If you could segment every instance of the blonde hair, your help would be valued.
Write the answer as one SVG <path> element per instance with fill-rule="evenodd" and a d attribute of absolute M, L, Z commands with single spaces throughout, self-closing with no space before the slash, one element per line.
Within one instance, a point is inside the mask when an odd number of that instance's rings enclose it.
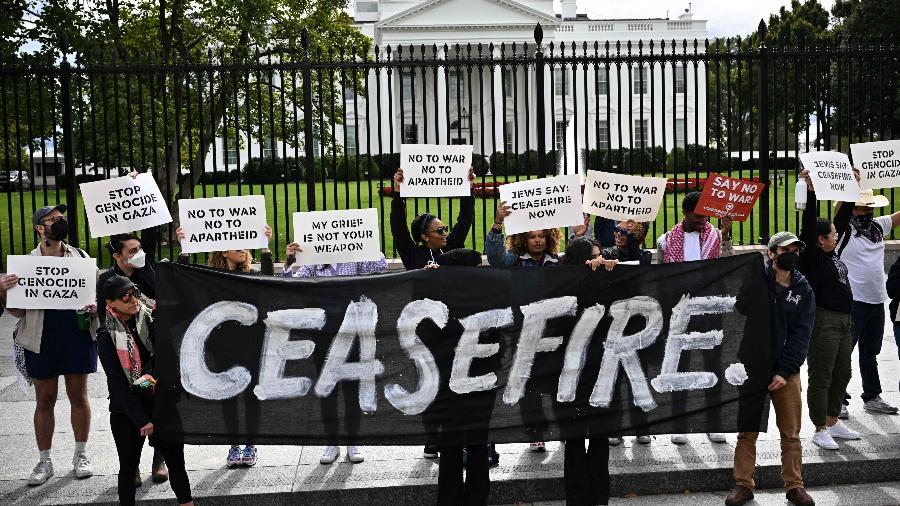
<path fill-rule="evenodd" d="M 562 238 L 562 234 L 558 228 L 540 230 L 545 234 L 547 242 L 545 252 L 554 256 L 558 255 Z M 529 232 L 510 235 L 507 240 L 507 249 L 517 255 L 522 255 L 527 253 L 527 240 Z"/>
<path fill-rule="evenodd" d="M 209 256 L 207 264 L 208 266 L 228 270 L 228 262 L 224 255 L 224 252 L 220 251 L 215 251 Z M 251 270 L 252 258 L 248 250 L 244 250 L 245 254 L 244 261 L 239 266 L 237 270 L 244 272 L 248 272 Z"/>

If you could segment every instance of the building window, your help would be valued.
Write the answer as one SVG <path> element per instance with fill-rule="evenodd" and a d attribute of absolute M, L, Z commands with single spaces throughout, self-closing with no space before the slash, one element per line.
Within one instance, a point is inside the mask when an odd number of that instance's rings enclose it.
<path fill-rule="evenodd" d="M 609 73 L 607 67 L 600 67 L 598 70 L 597 86 L 598 94 L 601 95 L 607 95 L 609 91 Z"/>
<path fill-rule="evenodd" d="M 447 72 L 447 76 L 448 96 L 451 107 L 459 102 L 461 103 L 465 103 L 464 80 L 462 69 L 449 69 Z"/>
<path fill-rule="evenodd" d="M 557 158 L 561 159 L 565 151 L 567 121 L 557 121 L 555 127 L 555 148 L 557 152 Z"/>
<path fill-rule="evenodd" d="M 635 134 L 634 136 L 635 140 L 635 146 L 642 148 L 646 147 L 648 143 L 648 126 L 649 120 L 645 119 L 641 120 L 634 120 L 634 124 Z"/>
<path fill-rule="evenodd" d="M 401 91 L 401 98 L 408 100 L 413 98 L 414 88 L 414 75 L 412 70 L 402 70 L 401 73 L 402 88 Z"/>
<path fill-rule="evenodd" d="M 648 69 L 644 67 L 633 70 L 633 92 L 640 95 L 647 94 L 649 89 Z"/>
<path fill-rule="evenodd" d="M 416 123 L 409 124 L 403 124 L 403 131 L 402 142 L 405 144 L 414 144 L 418 143 L 418 128 Z"/>
<path fill-rule="evenodd" d="M 603 150 L 609 150 L 610 146 L 609 127 L 607 120 L 603 120 L 598 122 L 598 128 L 597 128 L 599 137 L 598 142 L 598 149 Z"/>
<path fill-rule="evenodd" d="M 274 138 L 269 138 L 263 146 L 262 153 L 262 157 L 265 159 L 271 159 L 277 157 L 277 152 L 275 147 L 276 143 Z"/>
<path fill-rule="evenodd" d="M 511 68 L 504 68 L 502 77 L 503 79 L 503 89 L 504 97 L 513 97 L 514 85 L 514 76 L 513 72 Z"/>
<path fill-rule="evenodd" d="M 686 90 L 686 70 L 684 66 L 676 66 L 674 69 L 674 74 L 675 92 L 683 94 Z"/>
<path fill-rule="evenodd" d="M 356 125 L 350 124 L 345 126 L 345 142 L 344 149 L 345 153 L 349 156 L 356 156 L 358 151 L 357 146 L 357 138 Z"/>
<path fill-rule="evenodd" d="M 554 88 L 556 96 L 564 96 L 569 94 L 569 81 L 565 75 L 565 69 L 554 69 Z"/>
<path fill-rule="evenodd" d="M 229 147 L 226 152 L 226 165 L 238 165 L 238 149 L 235 147 Z"/>
<path fill-rule="evenodd" d="M 356 95 L 354 88 L 349 85 L 343 88 L 343 96 L 345 101 L 352 101 L 355 99 Z"/>
<path fill-rule="evenodd" d="M 676 119 L 675 124 L 675 146 L 678 147 L 683 148 L 686 146 L 685 125 L 682 119 Z"/>
<path fill-rule="evenodd" d="M 504 141 L 504 148 L 506 152 L 511 153 L 515 153 L 515 147 L 514 140 L 515 136 L 514 127 L 514 123 L 510 121 L 505 122 Z"/>
<path fill-rule="evenodd" d="M 356 1 L 356 11 L 360 13 L 377 13 L 379 7 L 378 2 L 373 2 L 365 1 L 367 2 L 360 1 Z"/>

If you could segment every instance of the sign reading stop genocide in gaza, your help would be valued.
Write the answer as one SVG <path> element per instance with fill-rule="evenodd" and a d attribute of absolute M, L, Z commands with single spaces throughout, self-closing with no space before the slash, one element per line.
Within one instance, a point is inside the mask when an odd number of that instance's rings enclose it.
<path fill-rule="evenodd" d="M 713 172 L 708 176 L 695 211 L 698 214 L 719 218 L 730 217 L 735 221 L 746 221 L 749 217 L 755 204 L 765 187 L 763 183 L 733 178 Z"/>
<path fill-rule="evenodd" d="M 127 176 L 80 184 L 80 188 L 91 235 L 95 238 L 136 231 L 172 222 L 169 210 L 156 182 L 150 173 L 143 173 L 134 178 Z"/>
<path fill-rule="evenodd" d="M 8 290 L 6 306 L 10 308 L 23 309 L 55 309 L 78 310 L 94 302 L 96 298 L 97 269 L 96 260 L 92 258 L 40 256 L 28 255 L 11 255 L 7 257 L 8 273 L 17 275 L 18 279 L 17 284 Z"/>

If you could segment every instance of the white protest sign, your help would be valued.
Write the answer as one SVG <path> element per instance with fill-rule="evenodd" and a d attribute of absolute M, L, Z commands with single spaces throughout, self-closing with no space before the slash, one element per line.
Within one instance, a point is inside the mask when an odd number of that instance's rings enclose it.
<path fill-rule="evenodd" d="M 19 279 L 16 285 L 7 292 L 7 307 L 21 309 L 80 309 L 96 301 L 97 266 L 94 258 L 43 256 L 21 255 L 9 255 L 7 259 L 8 273 L 17 275 Z"/>
<path fill-rule="evenodd" d="M 808 170 L 813 184 L 817 200 L 829 200 L 854 202 L 858 200 L 859 186 L 852 171 L 848 156 L 842 153 L 833 151 L 820 151 L 816 152 L 800 153 L 799 158 L 804 168 Z"/>
<path fill-rule="evenodd" d="M 581 188 L 580 179 L 577 174 L 567 175 L 509 183 L 500 186 L 500 200 L 506 202 L 511 208 L 511 213 L 504 221 L 506 234 L 515 234 L 530 231 L 578 225 L 584 221 L 581 209 Z"/>
<path fill-rule="evenodd" d="M 134 178 L 127 176 L 79 184 L 92 237 L 97 238 L 149 228 L 163 224 L 170 223 L 172 219 L 164 198 L 151 174 L 143 173 Z"/>
<path fill-rule="evenodd" d="M 400 197 L 448 197 L 469 196 L 471 191 L 468 175 L 472 164 L 473 145 L 466 145 L 401 144 L 401 166 L 403 170 L 404 180 L 400 187 Z"/>
<path fill-rule="evenodd" d="M 179 200 L 179 213 L 180 223 L 185 235 L 185 239 L 181 243 L 183 253 L 192 253 L 261 248 L 268 247 L 268 241 L 264 234 L 266 223 L 265 197 L 261 195 L 248 195 L 246 196 L 187 199 Z"/>
<path fill-rule="evenodd" d="M 900 140 L 890 140 L 856 144 L 851 144 L 850 148 L 855 167 L 860 171 L 860 180 L 859 184 L 861 189 L 876 189 L 900 187 Z"/>
<path fill-rule="evenodd" d="M 377 208 L 366 209 L 302 212 L 293 213 L 293 223 L 294 239 L 303 250 L 296 255 L 296 265 L 328 264 L 363 261 L 372 261 L 381 259 L 379 231 L 379 221 Z"/>
<path fill-rule="evenodd" d="M 586 179 L 583 206 L 584 212 L 615 220 L 627 220 L 632 219 L 639 222 L 651 221 L 655 219 L 664 196 L 667 182 L 666 178 L 634 176 L 589 170 Z"/>

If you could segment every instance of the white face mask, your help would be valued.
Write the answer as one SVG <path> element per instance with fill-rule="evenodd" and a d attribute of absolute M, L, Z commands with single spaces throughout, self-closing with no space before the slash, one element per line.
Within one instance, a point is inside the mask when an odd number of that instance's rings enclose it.
<path fill-rule="evenodd" d="M 144 267 L 146 263 L 146 253 L 142 250 L 137 251 L 132 257 L 127 260 L 127 263 L 139 269 Z"/>

